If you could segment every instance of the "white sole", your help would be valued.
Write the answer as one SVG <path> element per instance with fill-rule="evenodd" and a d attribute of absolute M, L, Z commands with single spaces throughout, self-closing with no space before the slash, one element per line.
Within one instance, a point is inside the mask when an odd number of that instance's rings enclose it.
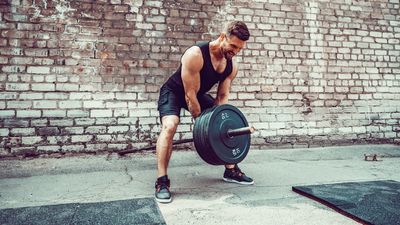
<path fill-rule="evenodd" d="M 241 182 L 231 179 L 227 178 L 223 178 L 224 181 L 227 182 L 231 183 L 235 183 L 243 185 L 250 185 L 254 184 L 254 181 L 250 182 L 251 183 L 247 182 Z"/>
<path fill-rule="evenodd" d="M 162 203 L 168 203 L 172 202 L 172 198 L 168 199 L 161 199 L 155 198 L 157 202 Z"/>

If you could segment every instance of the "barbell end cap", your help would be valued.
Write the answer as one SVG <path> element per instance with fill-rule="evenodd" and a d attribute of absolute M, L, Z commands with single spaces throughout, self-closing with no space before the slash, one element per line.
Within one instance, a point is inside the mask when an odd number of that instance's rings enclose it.
<path fill-rule="evenodd" d="M 250 129 L 250 133 L 254 133 L 256 130 L 254 126 L 251 126 Z"/>

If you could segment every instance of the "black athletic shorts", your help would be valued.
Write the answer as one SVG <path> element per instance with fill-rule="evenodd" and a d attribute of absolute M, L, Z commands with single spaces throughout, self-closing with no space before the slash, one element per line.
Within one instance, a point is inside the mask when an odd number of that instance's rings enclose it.
<path fill-rule="evenodd" d="M 171 90 L 163 86 L 160 90 L 160 96 L 158 102 L 158 109 L 160 116 L 160 120 L 163 116 L 170 115 L 175 115 L 179 117 L 180 117 L 181 108 L 188 110 L 188 108 L 184 96 L 179 95 Z M 197 97 L 202 111 L 213 106 L 215 102 L 215 100 L 211 95 L 207 94 L 202 94 L 204 95 L 198 95 Z"/>

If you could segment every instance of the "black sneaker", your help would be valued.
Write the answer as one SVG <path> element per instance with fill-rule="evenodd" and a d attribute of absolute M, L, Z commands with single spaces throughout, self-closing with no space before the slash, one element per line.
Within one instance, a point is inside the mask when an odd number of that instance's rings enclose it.
<path fill-rule="evenodd" d="M 244 185 L 250 185 L 254 184 L 254 182 L 252 178 L 246 176 L 240 169 L 236 164 L 235 167 L 231 169 L 226 168 L 224 173 L 223 180 L 227 182 L 243 184 Z"/>
<path fill-rule="evenodd" d="M 170 180 L 169 180 L 167 175 L 164 176 L 160 177 L 159 177 L 156 182 L 155 185 L 155 197 L 158 202 L 163 203 L 169 203 L 172 201 L 171 194 L 169 190 L 170 184 Z"/>

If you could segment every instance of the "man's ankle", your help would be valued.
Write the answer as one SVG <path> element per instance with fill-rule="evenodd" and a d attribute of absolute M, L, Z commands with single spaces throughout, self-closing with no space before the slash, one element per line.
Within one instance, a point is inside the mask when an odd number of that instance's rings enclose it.
<path fill-rule="evenodd" d="M 235 164 L 231 165 L 225 165 L 225 169 L 231 170 L 235 168 Z"/>

